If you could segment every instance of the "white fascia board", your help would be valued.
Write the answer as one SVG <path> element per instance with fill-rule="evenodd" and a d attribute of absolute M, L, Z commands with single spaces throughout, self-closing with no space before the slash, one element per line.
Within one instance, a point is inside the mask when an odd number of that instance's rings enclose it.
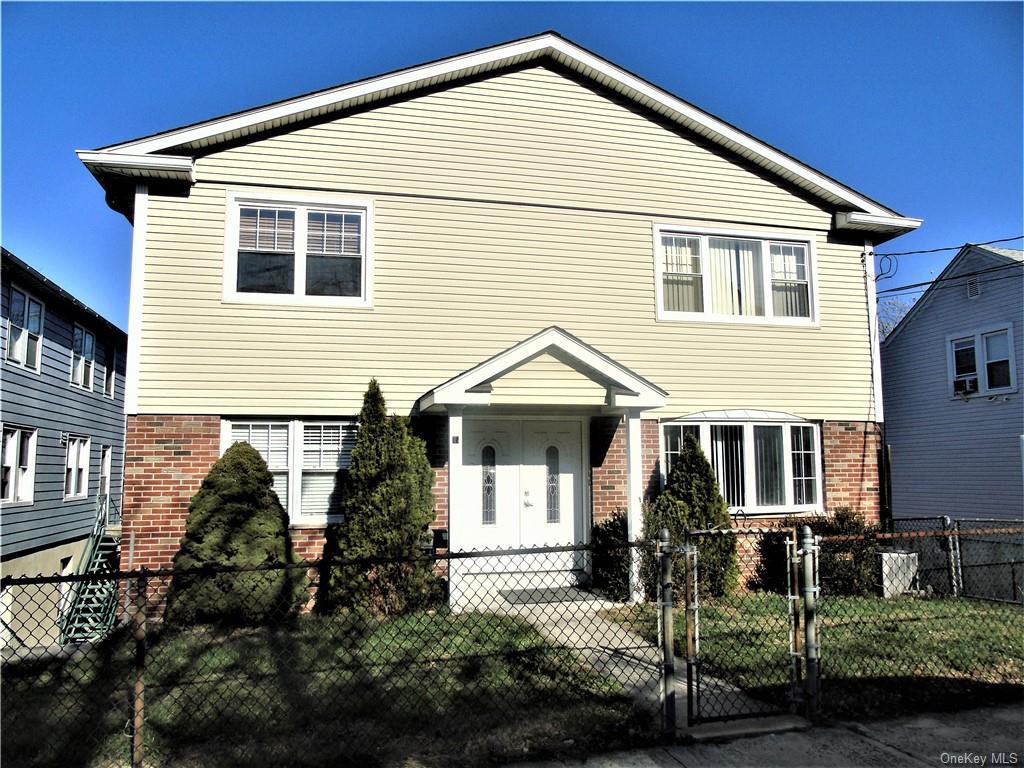
<path fill-rule="evenodd" d="M 404 92 L 410 89 L 549 55 L 562 63 L 647 106 L 727 147 L 746 155 L 755 162 L 821 195 L 844 201 L 866 212 L 885 218 L 899 218 L 891 211 L 764 143 L 616 66 L 555 35 L 545 35 L 505 44 L 337 88 L 202 124 L 115 146 L 106 151 L 113 154 L 146 154 L 222 135 L 235 135 L 258 126 L 291 121 L 326 110 L 368 101 L 377 96 Z"/>
<path fill-rule="evenodd" d="M 918 228 L 923 224 L 923 219 L 855 212 L 837 212 L 835 216 L 835 225 L 837 229 L 871 231 L 888 233 L 894 231 L 907 232 Z"/>
<path fill-rule="evenodd" d="M 660 407 L 665 403 L 666 394 L 637 377 L 581 342 L 554 328 L 549 328 L 501 353 L 433 390 L 420 401 L 421 408 L 437 405 L 458 404 L 490 404 L 490 392 L 472 392 L 471 390 L 502 375 L 534 357 L 550 349 L 558 349 L 566 355 L 599 373 L 621 389 L 612 394 L 612 404 L 640 407 Z"/>
<path fill-rule="evenodd" d="M 194 161 L 191 157 L 163 155 L 139 154 L 118 154 L 108 151 L 95 151 L 77 150 L 76 155 L 93 173 L 119 173 L 133 176 L 178 179 L 191 183 L 195 182 Z"/>

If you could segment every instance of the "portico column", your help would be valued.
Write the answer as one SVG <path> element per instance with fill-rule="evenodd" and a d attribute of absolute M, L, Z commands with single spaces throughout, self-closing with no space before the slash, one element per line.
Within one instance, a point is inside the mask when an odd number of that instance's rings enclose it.
<path fill-rule="evenodd" d="M 457 512 L 461 507 L 463 499 L 462 479 L 463 457 L 463 406 L 449 405 L 447 409 L 448 415 L 448 505 L 449 549 L 454 552 L 458 547 L 456 541 L 461 532 L 458 528 L 463 522 Z"/>
<path fill-rule="evenodd" d="M 627 492 L 628 496 L 627 515 L 627 530 L 629 541 L 637 541 L 643 534 L 643 517 L 642 513 L 643 485 L 641 432 L 640 409 L 630 408 L 626 415 L 626 428 Z M 643 591 L 640 579 L 640 552 L 635 549 L 630 549 L 630 593 L 631 601 L 638 602 L 643 600 Z"/>

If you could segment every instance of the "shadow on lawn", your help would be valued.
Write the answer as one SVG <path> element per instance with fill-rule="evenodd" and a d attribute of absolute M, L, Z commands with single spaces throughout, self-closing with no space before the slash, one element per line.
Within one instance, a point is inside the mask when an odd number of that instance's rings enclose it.
<path fill-rule="evenodd" d="M 352 614 L 339 617 L 304 617 L 289 627 L 168 629 L 152 633 L 146 668 L 146 765 L 227 768 L 256 765 L 400 765 L 411 759 L 422 765 L 472 764 L 625 745 L 650 736 L 652 723 L 614 683 L 586 667 L 576 654 L 546 644 L 531 626 L 510 618 L 478 614 L 410 615 L 384 621 Z M 23 766 L 126 764 L 128 740 L 123 734 L 132 666 L 125 642 L 110 640 L 89 667 L 94 671 L 73 686 L 58 681 L 81 674 L 75 660 L 48 663 L 45 675 L 19 664 L 18 681 L 4 673 L 4 764 Z M 71 706 L 69 714 L 57 711 L 62 702 Z"/>

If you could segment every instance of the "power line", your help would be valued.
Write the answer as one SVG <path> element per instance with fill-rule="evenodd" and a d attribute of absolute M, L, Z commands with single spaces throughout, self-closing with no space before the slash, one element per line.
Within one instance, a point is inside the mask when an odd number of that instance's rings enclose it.
<path fill-rule="evenodd" d="M 928 287 L 915 287 L 896 293 L 889 293 L 885 292 L 884 298 L 890 298 L 918 293 L 923 293 Z M 1016 279 L 1017 275 L 1003 275 L 1005 276 L 996 277 L 985 280 L 978 280 L 978 285 L 983 285 L 1009 279 Z M 953 288 L 964 287 L 967 283 L 959 283 L 955 285 L 939 285 L 935 286 L 935 290 L 941 290 Z"/>
<path fill-rule="evenodd" d="M 934 253 L 952 250 L 959 250 L 965 247 L 974 246 L 986 245 L 1003 242 L 1008 242 L 1024 238 L 1024 235 L 1019 236 L 997 239 L 979 243 L 965 243 L 961 245 L 930 249 L 903 252 L 883 253 L 875 253 L 875 257 L 886 257 Z"/>
<path fill-rule="evenodd" d="M 926 287 L 938 283 L 961 279 L 1003 270 L 1024 266 L 1024 263 L 1015 262 L 1011 264 L 1002 265 L 972 272 L 964 273 L 950 277 L 942 278 L 891 288 L 881 291 L 876 291 L 877 295 L 887 294 L 908 289 L 916 288 L 924 286 Z"/>

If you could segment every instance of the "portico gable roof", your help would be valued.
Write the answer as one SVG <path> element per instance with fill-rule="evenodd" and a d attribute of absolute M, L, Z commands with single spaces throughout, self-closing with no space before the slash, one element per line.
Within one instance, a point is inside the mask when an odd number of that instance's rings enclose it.
<path fill-rule="evenodd" d="M 491 401 L 491 382 L 542 354 L 551 353 L 576 367 L 607 388 L 608 392 L 607 405 L 616 408 L 631 408 L 648 409 L 664 406 L 668 393 L 583 341 L 557 326 L 551 326 L 524 340 L 442 384 L 421 397 L 417 404 L 420 412 L 447 406 L 489 405 Z"/>

